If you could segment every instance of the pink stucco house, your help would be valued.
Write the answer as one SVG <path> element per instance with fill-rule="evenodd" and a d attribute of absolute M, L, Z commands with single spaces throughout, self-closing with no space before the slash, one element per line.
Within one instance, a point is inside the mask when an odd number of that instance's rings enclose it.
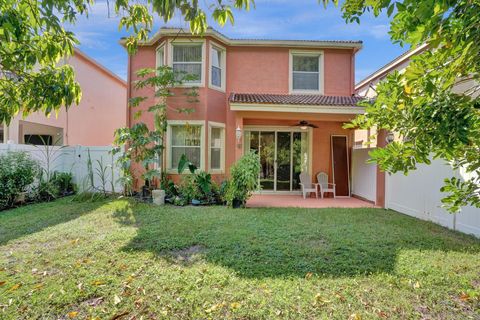
<path fill-rule="evenodd" d="M 8 127 L 0 123 L 0 143 L 11 142 L 21 144 L 40 144 L 44 143 L 62 145 L 107 146 L 112 144 L 114 137 L 114 130 L 125 126 L 127 116 L 126 112 L 127 102 L 127 83 L 116 75 L 78 49 L 75 49 L 74 55 L 63 62 L 72 65 L 76 72 L 76 78 L 82 89 L 82 98 L 79 105 L 71 106 L 68 110 L 62 109 L 57 116 L 53 115 L 47 118 L 43 113 L 34 113 L 25 118 L 20 114 L 13 119 Z"/>
<path fill-rule="evenodd" d="M 128 69 L 128 97 L 145 96 L 151 97 L 140 108 L 151 105 L 155 98 L 152 89 L 135 90 L 134 84 L 137 69 L 168 65 L 175 70 L 185 71 L 198 75 L 198 81 L 190 84 L 199 87 L 199 101 L 195 106 L 195 112 L 187 115 L 170 110 L 164 163 L 165 169 L 175 181 L 179 177 L 176 170 L 180 156 L 184 153 L 200 168 L 211 173 L 218 181 L 228 174 L 230 166 L 247 151 L 254 150 L 260 154 L 262 192 L 283 193 L 298 193 L 300 172 L 307 172 L 314 178 L 319 171 L 327 173 L 330 181 L 336 183 L 337 196 L 350 196 L 350 158 L 353 141 L 353 130 L 343 129 L 343 124 L 365 110 L 355 104 L 360 100 L 355 95 L 354 81 L 355 55 L 362 47 L 362 41 L 272 40 L 231 39 L 212 29 L 208 29 L 204 36 L 193 36 L 183 29 L 163 28 L 148 41 L 141 44 L 137 53 L 129 58 Z M 139 120 L 153 127 L 152 116 L 145 112 L 140 119 L 134 119 L 135 108 L 129 112 L 127 121 L 130 126 Z M 170 103 L 175 106 L 177 97 L 172 97 Z"/>

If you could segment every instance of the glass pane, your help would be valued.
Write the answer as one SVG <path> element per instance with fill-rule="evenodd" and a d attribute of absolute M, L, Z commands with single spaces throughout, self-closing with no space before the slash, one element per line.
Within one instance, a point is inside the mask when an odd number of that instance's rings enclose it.
<path fill-rule="evenodd" d="M 211 147 L 210 152 L 210 167 L 213 169 L 221 169 L 221 161 L 222 139 L 222 132 L 223 128 L 211 128 L 210 147 Z"/>
<path fill-rule="evenodd" d="M 294 72 L 293 75 L 293 89 L 296 90 L 319 90 L 319 74 L 317 73 L 312 73 Z"/>
<path fill-rule="evenodd" d="M 202 60 L 202 47 L 201 43 L 200 45 L 194 44 L 196 45 L 174 45 L 173 50 L 173 62 L 201 62 Z"/>
<path fill-rule="evenodd" d="M 163 47 L 157 50 L 157 56 L 156 61 L 157 67 L 165 65 L 164 64 L 164 51 Z"/>
<path fill-rule="evenodd" d="M 212 66 L 212 75 L 211 73 L 212 81 L 212 85 L 214 85 L 218 87 L 221 87 L 221 69 L 216 67 Z"/>
<path fill-rule="evenodd" d="M 211 131 L 210 144 L 212 148 L 221 148 L 221 139 L 222 134 L 221 134 L 223 129 L 221 128 L 211 128 Z"/>
<path fill-rule="evenodd" d="M 291 164 L 291 147 L 290 149 L 291 141 L 291 132 L 277 132 L 277 190 L 282 191 L 290 191 L 290 178 L 291 172 L 290 173 Z"/>
<path fill-rule="evenodd" d="M 198 167 L 200 167 L 201 152 L 200 147 L 172 147 L 172 160 L 171 164 L 173 169 L 177 169 L 180 159 L 183 154 L 185 154 L 188 160 Z"/>
<path fill-rule="evenodd" d="M 258 155 L 259 147 L 259 132 L 257 131 L 246 131 L 245 134 L 245 153 L 252 151 L 256 152 Z"/>
<path fill-rule="evenodd" d="M 274 190 L 274 178 L 275 172 L 274 168 L 275 146 L 275 132 L 260 132 L 260 159 L 261 165 L 260 182 L 262 189 L 267 190 Z"/>
<path fill-rule="evenodd" d="M 201 130 L 201 126 L 174 125 L 172 128 L 172 146 L 200 146 Z"/>
<path fill-rule="evenodd" d="M 202 64 L 200 63 L 174 63 L 173 66 L 173 71 L 175 72 L 177 81 L 178 80 L 182 80 L 188 75 L 193 76 L 196 78 L 193 80 L 183 80 L 183 82 L 200 82 L 201 78 L 201 74 Z"/>
<path fill-rule="evenodd" d="M 293 167 L 292 190 L 300 190 L 300 179 L 299 177 L 301 172 L 308 171 L 308 148 L 309 144 L 308 139 L 308 132 L 293 132 L 293 144 L 292 148 L 293 154 Z"/>
<path fill-rule="evenodd" d="M 210 165 L 211 169 L 221 169 L 221 149 L 213 148 L 211 150 Z"/>
<path fill-rule="evenodd" d="M 212 50 L 211 60 L 212 58 L 212 66 L 219 68 L 222 66 L 220 65 L 221 59 L 221 51 L 214 48 Z"/>
<path fill-rule="evenodd" d="M 317 56 L 301 56 L 295 55 L 291 58 L 293 58 L 293 71 L 300 71 L 315 72 L 319 72 L 319 57 Z"/>

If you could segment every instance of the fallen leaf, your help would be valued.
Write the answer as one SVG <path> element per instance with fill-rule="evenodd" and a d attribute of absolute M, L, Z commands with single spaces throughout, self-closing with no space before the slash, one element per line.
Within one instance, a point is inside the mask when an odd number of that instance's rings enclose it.
<path fill-rule="evenodd" d="M 40 283 L 34 286 L 34 290 L 38 290 L 44 286 L 44 284 L 42 283 Z"/>
<path fill-rule="evenodd" d="M 8 290 L 9 292 L 14 291 L 21 287 L 21 284 L 19 283 L 14 285 Z"/>
<path fill-rule="evenodd" d="M 83 283 L 79 283 L 77 286 L 77 287 L 79 291 L 83 291 Z"/>
<path fill-rule="evenodd" d="M 230 307 L 233 309 L 238 309 L 240 307 L 240 303 L 236 302 L 234 302 L 230 304 Z"/>
<path fill-rule="evenodd" d="M 75 318 L 78 314 L 78 313 L 77 311 L 73 311 L 68 313 L 68 317 L 71 319 Z"/>
<path fill-rule="evenodd" d="M 468 301 L 470 298 L 471 297 L 467 294 L 463 292 L 462 293 L 459 298 L 460 298 L 461 301 Z"/>
<path fill-rule="evenodd" d="M 105 284 L 105 282 L 100 280 L 95 280 L 97 281 L 92 282 L 93 285 L 98 286 Z"/>
<path fill-rule="evenodd" d="M 77 244 L 79 242 L 79 238 L 76 239 L 71 241 L 71 244 Z"/>
<path fill-rule="evenodd" d="M 102 297 L 95 297 L 97 298 L 93 298 L 86 301 L 87 305 L 88 305 L 92 307 L 96 307 L 103 303 L 104 298 Z"/>
<path fill-rule="evenodd" d="M 354 313 L 350 315 L 349 319 L 352 320 L 361 320 L 361 316 L 355 313 Z"/>
<path fill-rule="evenodd" d="M 117 296 L 119 295 L 115 295 L 114 298 L 114 304 L 117 305 L 121 302 L 121 298 L 119 297 Z"/>
<path fill-rule="evenodd" d="M 213 305 L 211 307 L 205 310 L 206 313 L 210 313 L 215 311 L 221 308 L 224 305 L 221 303 Z"/>
<path fill-rule="evenodd" d="M 125 310 L 125 312 L 114 315 L 111 319 L 111 320 L 115 320 L 120 318 L 126 315 L 128 315 L 129 312 L 126 312 Z"/>
<path fill-rule="evenodd" d="M 0 286 L 1 286 L 5 285 L 6 281 L 0 281 Z"/>
<path fill-rule="evenodd" d="M 313 273 L 312 272 L 308 272 L 305 276 L 305 279 L 308 280 L 313 276 Z"/>
<path fill-rule="evenodd" d="M 420 283 L 417 281 L 416 281 L 413 286 L 413 288 L 417 289 L 420 288 Z"/>

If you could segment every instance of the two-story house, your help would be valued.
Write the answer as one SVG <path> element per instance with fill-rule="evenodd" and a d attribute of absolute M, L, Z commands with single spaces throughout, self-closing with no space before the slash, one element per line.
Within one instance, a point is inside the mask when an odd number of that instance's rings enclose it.
<path fill-rule="evenodd" d="M 201 169 L 210 172 L 218 181 L 228 174 L 230 166 L 247 151 L 255 150 L 261 157 L 261 173 L 260 180 L 263 192 L 299 192 L 299 174 L 305 170 L 313 177 L 319 172 L 326 172 L 332 182 L 336 182 L 337 196 L 350 196 L 350 153 L 353 141 L 353 130 L 343 129 L 343 124 L 365 110 L 355 104 L 360 100 L 354 94 L 354 77 L 355 55 L 362 47 L 362 41 L 273 40 L 231 39 L 210 28 L 201 36 L 193 36 L 183 29 L 163 28 L 148 41 L 140 45 L 137 53 L 129 58 L 128 69 L 128 97 L 149 96 L 140 108 L 150 106 L 155 99 L 153 89 L 135 90 L 136 70 L 169 64 L 174 70 L 195 74 L 198 80 L 186 85 L 198 86 L 199 101 L 195 106 L 195 112 L 187 115 L 169 109 L 164 168 L 174 180 L 178 179 L 177 166 L 182 153 Z M 139 120 L 153 126 L 152 114 L 146 113 L 138 119 L 133 116 L 137 109 L 131 109 L 127 120 L 130 126 Z M 174 106 L 178 97 L 172 97 L 169 103 Z"/>
<path fill-rule="evenodd" d="M 8 126 L 0 122 L 0 143 L 8 143 L 42 145 L 73 145 L 96 146 L 107 146 L 113 143 L 115 129 L 126 126 L 126 115 L 127 83 L 115 74 L 77 48 L 75 48 L 74 55 L 60 62 L 60 64 L 69 64 L 75 69 L 76 79 L 82 88 L 82 98 L 79 104 L 71 106 L 68 110 L 64 108 L 60 109 L 58 113 L 47 117 L 41 112 L 35 112 L 24 118 L 21 112 L 14 117 Z"/>

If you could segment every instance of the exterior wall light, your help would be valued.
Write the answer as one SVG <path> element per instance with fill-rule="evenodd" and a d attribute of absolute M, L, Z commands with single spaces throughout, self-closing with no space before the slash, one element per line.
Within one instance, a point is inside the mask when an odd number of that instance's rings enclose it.
<path fill-rule="evenodd" d="M 238 127 L 237 125 L 236 132 L 236 139 L 238 144 L 240 144 L 240 143 L 242 136 L 242 130 L 239 125 Z"/>
<path fill-rule="evenodd" d="M 394 133 L 392 132 L 388 132 L 385 139 L 386 139 L 386 143 L 388 144 L 392 143 L 395 139 Z"/>

